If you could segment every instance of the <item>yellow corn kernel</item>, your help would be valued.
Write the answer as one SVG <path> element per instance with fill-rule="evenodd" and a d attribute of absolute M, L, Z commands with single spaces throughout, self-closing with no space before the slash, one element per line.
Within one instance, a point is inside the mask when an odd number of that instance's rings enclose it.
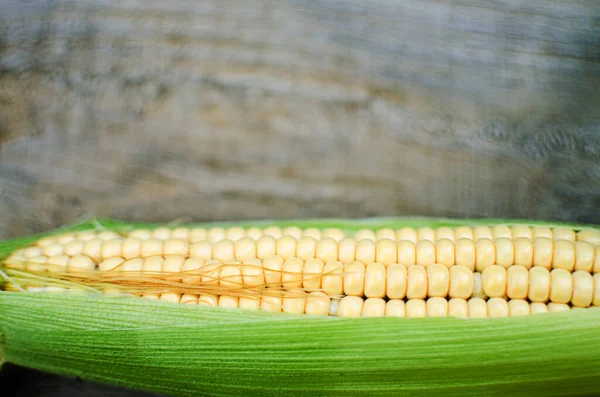
<path fill-rule="evenodd" d="M 449 239 L 444 238 L 442 239 L 438 239 L 435 244 L 436 246 L 436 258 L 437 262 L 447 267 L 455 266 L 455 249 L 454 242 Z"/>
<path fill-rule="evenodd" d="M 376 246 L 374 240 L 364 239 L 357 242 L 356 251 L 355 257 L 357 261 L 361 262 L 366 265 L 367 264 L 375 261 L 376 255 Z"/>
<path fill-rule="evenodd" d="M 501 266 L 507 268 L 515 263 L 515 259 L 514 244 L 512 240 L 508 238 L 499 237 L 495 239 L 496 253 L 496 264 Z"/>
<path fill-rule="evenodd" d="M 396 299 L 392 299 L 387 301 L 385 311 L 385 316 L 401 317 L 405 317 L 406 315 L 405 304 L 403 300 Z"/>
<path fill-rule="evenodd" d="M 164 244 L 163 255 L 178 255 L 187 256 L 189 253 L 189 244 L 187 240 L 181 239 L 170 238 L 165 240 Z"/>
<path fill-rule="evenodd" d="M 176 228 L 172 230 L 172 232 L 171 237 L 175 239 L 182 239 L 188 241 L 191 230 L 187 228 L 183 227 L 179 227 L 181 228 Z"/>
<path fill-rule="evenodd" d="M 553 236 L 554 240 L 563 240 L 574 241 L 576 240 L 576 236 L 574 231 L 569 228 L 560 227 L 556 228 L 553 228 Z"/>
<path fill-rule="evenodd" d="M 481 272 L 487 267 L 492 265 L 496 263 L 496 250 L 494 242 L 490 239 L 485 238 L 481 238 L 476 241 L 476 265 L 475 269 L 479 272 Z"/>
<path fill-rule="evenodd" d="M 126 260 L 123 258 L 117 257 L 113 257 L 103 261 L 98 264 L 98 271 L 109 271 L 118 269 Z M 135 266 L 139 265 L 139 269 L 141 270 L 141 265 L 143 265 L 143 258 L 133 258 L 126 261 L 133 261 Z"/>
<path fill-rule="evenodd" d="M 457 241 L 461 239 L 465 239 L 472 240 L 474 239 L 474 233 L 472 228 L 470 227 L 462 226 L 464 227 L 459 227 L 455 229 L 455 238 Z"/>
<path fill-rule="evenodd" d="M 435 231 L 436 241 L 438 241 L 444 239 L 450 240 L 450 241 L 454 242 L 455 240 L 455 236 L 454 232 L 451 228 L 447 227 L 440 227 Z"/>
<path fill-rule="evenodd" d="M 507 301 L 502 298 L 494 297 L 487 300 L 488 317 L 508 317 L 509 313 L 509 309 Z"/>
<path fill-rule="evenodd" d="M 593 245 L 600 245 L 600 230 L 582 230 L 577 233 L 577 241 L 580 241 L 589 243 Z"/>
<path fill-rule="evenodd" d="M 507 275 L 507 271 L 504 267 L 497 265 L 493 265 L 486 268 L 482 273 L 482 280 L 483 290 L 486 295 L 491 298 L 502 298 L 506 295 Z"/>
<path fill-rule="evenodd" d="M 296 257 L 297 245 L 297 241 L 294 237 L 290 236 L 283 236 L 277 240 L 276 249 L 277 255 L 281 257 L 285 260 L 290 259 L 288 258 Z"/>
<path fill-rule="evenodd" d="M 449 273 L 450 282 L 449 293 L 450 298 L 458 298 L 467 299 L 472 296 L 474 288 L 474 273 L 468 268 L 464 266 L 457 265 L 450 268 Z"/>
<path fill-rule="evenodd" d="M 572 241 L 565 240 L 556 240 L 554 243 L 554 248 L 552 264 L 552 268 L 559 268 L 564 269 L 570 272 L 573 271 L 575 264 L 575 247 Z"/>
<path fill-rule="evenodd" d="M 476 226 L 473 233 L 474 235 L 474 240 L 478 240 L 483 239 L 493 240 L 493 234 L 491 228 L 486 226 Z"/>
<path fill-rule="evenodd" d="M 320 259 L 312 258 L 305 261 L 303 269 L 303 277 L 302 275 L 304 289 L 309 292 L 319 290 L 321 287 L 321 282 L 323 278 L 323 272 L 325 265 Z"/>
<path fill-rule="evenodd" d="M 448 302 L 445 298 L 439 297 L 432 297 L 427 300 L 426 305 L 426 311 L 428 317 L 444 317 L 448 316 L 448 312 L 449 310 L 448 306 Z"/>
<path fill-rule="evenodd" d="M 208 234 L 206 229 L 202 228 L 192 228 L 189 233 L 188 240 L 190 244 L 193 244 L 200 241 L 204 241 L 208 239 Z"/>
<path fill-rule="evenodd" d="M 410 241 L 414 244 L 418 243 L 417 242 L 417 234 L 415 229 L 406 227 L 396 231 L 396 241 L 400 242 L 404 240 Z"/>
<path fill-rule="evenodd" d="M 331 238 L 327 237 L 323 237 L 322 239 L 318 241 L 316 253 L 316 257 L 326 263 L 330 261 L 334 261 L 338 259 L 338 245 L 337 241 Z"/>
<path fill-rule="evenodd" d="M 533 266 L 544 267 L 542 268 L 550 269 L 552 266 L 553 252 L 554 248 L 554 244 L 553 240 L 546 238 L 537 238 L 534 242 L 534 253 Z"/>
<path fill-rule="evenodd" d="M 575 242 L 575 263 L 574 270 L 583 270 L 589 272 L 593 270 L 595 251 L 595 246 L 588 242 L 580 241 Z"/>
<path fill-rule="evenodd" d="M 131 231 L 128 235 L 128 237 L 132 238 L 136 238 L 143 241 L 148 240 L 152 237 L 152 231 L 145 229 L 138 229 Z"/>
<path fill-rule="evenodd" d="M 393 229 L 388 228 L 384 228 L 377 231 L 375 235 L 375 240 L 377 241 L 385 239 L 389 239 L 393 241 L 397 240 L 396 239 L 395 233 Z"/>
<path fill-rule="evenodd" d="M 475 248 L 475 243 L 471 240 L 462 238 L 457 240 L 455 246 L 456 264 L 467 267 L 473 271 L 475 268 L 476 255 Z"/>
<path fill-rule="evenodd" d="M 533 244 L 531 240 L 527 238 L 519 238 L 514 241 L 514 264 L 519 266 L 523 266 L 529 269 L 533 264 Z"/>
<path fill-rule="evenodd" d="M 410 241 L 406 240 L 401 240 L 403 241 L 398 242 L 398 263 L 407 266 L 416 265 L 416 248 L 414 243 Z M 598 267 L 600 270 L 600 260 Z"/>
<path fill-rule="evenodd" d="M 381 317 L 385 315 L 386 303 L 383 299 L 379 298 L 369 298 L 364 301 L 362 315 L 364 317 Z"/>
<path fill-rule="evenodd" d="M 310 315 L 321 316 L 325 316 L 329 315 L 330 311 L 331 301 L 330 297 L 323 293 L 324 292 L 316 291 L 308 294 L 306 300 L 305 313 Z"/>
<path fill-rule="evenodd" d="M 273 255 L 263 259 L 263 265 L 265 280 L 267 286 L 274 287 L 278 287 L 281 285 L 282 277 L 282 273 L 284 261 L 280 256 Z"/>
<path fill-rule="evenodd" d="M 141 248 L 140 257 L 147 257 L 159 255 L 163 255 L 164 241 L 152 238 L 147 240 L 146 240 L 141 243 Z M 85 248 L 84 251 L 85 254 Z"/>
<path fill-rule="evenodd" d="M 159 274 L 162 272 L 164 259 L 162 257 L 158 256 L 153 256 L 155 257 L 151 257 L 145 258 L 142 269 L 143 274 L 144 273 L 155 274 Z"/>
<path fill-rule="evenodd" d="M 409 299 L 406 303 L 405 308 L 407 317 L 415 318 L 422 317 L 426 317 L 427 313 L 427 305 L 425 300 L 421 299 Z"/>
<path fill-rule="evenodd" d="M 210 228 L 207 232 L 207 239 L 212 243 L 216 243 L 225 239 L 226 237 L 226 232 L 224 228 L 220 227 L 213 227 L 215 228 Z"/>
<path fill-rule="evenodd" d="M 376 254 L 375 261 L 384 265 L 387 266 L 397 262 L 397 246 L 396 242 L 390 239 L 384 238 L 386 239 L 379 239 L 376 244 Z"/>
<path fill-rule="evenodd" d="M 433 242 L 436 240 L 435 237 L 435 232 L 432 228 L 426 227 L 421 227 L 423 228 L 419 228 L 416 230 L 417 234 L 417 241 L 426 240 Z"/>
<path fill-rule="evenodd" d="M 511 227 L 512 240 L 513 239 L 515 240 L 521 238 L 525 238 L 531 240 L 533 239 L 533 232 L 531 228 L 531 227 L 524 225 L 515 225 Z"/>
<path fill-rule="evenodd" d="M 530 313 L 533 314 L 548 313 L 549 311 L 547 306 L 545 303 L 537 302 L 533 302 L 531 303 L 530 304 Z"/>
<path fill-rule="evenodd" d="M 468 307 L 469 317 L 479 318 L 483 317 L 487 317 L 487 310 L 488 312 L 486 301 L 478 297 L 475 297 L 468 300 Z"/>
<path fill-rule="evenodd" d="M 450 283 L 450 273 L 447 267 L 441 264 L 433 264 L 427 268 L 428 292 L 428 297 L 445 297 L 448 295 Z"/>
<path fill-rule="evenodd" d="M 342 275 L 344 271 L 343 264 L 338 261 L 330 261 L 325 264 L 323 271 L 323 276 L 321 280 L 321 287 L 323 291 L 328 295 L 333 296 L 341 295 L 344 293 L 343 282 L 344 279 Z"/>
<path fill-rule="evenodd" d="M 529 279 L 529 291 L 528 296 L 530 301 L 535 302 L 544 302 L 548 301 L 550 290 L 550 272 L 546 268 L 538 266 L 533 266 L 529 271 L 530 276 Z"/>
<path fill-rule="evenodd" d="M 263 262 L 256 258 L 249 258 L 244 260 L 241 268 L 243 282 L 245 286 L 250 288 L 255 287 L 263 286 L 265 283 L 265 279 L 263 271 Z"/>
<path fill-rule="evenodd" d="M 304 236 L 299 239 L 297 245 L 297 250 L 296 255 L 303 260 L 311 259 L 316 257 L 317 240 L 311 237 Z"/>
<path fill-rule="evenodd" d="M 246 232 L 245 231 L 242 227 L 232 227 L 227 229 L 225 234 L 225 238 L 234 242 L 246 236 Z"/>
<path fill-rule="evenodd" d="M 253 227 L 246 230 L 246 236 L 251 238 L 256 241 L 262 237 L 262 230 L 258 228 L 254 227 Z M 257 307 L 257 309 L 258 309 L 260 302 L 258 299 L 251 299 L 251 302 L 247 302 L 240 300 L 240 304 L 253 305 Z"/>
<path fill-rule="evenodd" d="M 303 236 L 307 237 L 311 237 L 318 241 L 319 240 L 321 239 L 322 235 L 321 231 L 319 229 L 315 228 L 308 228 L 303 231 Z"/>
<path fill-rule="evenodd" d="M 300 228 L 296 227 L 288 227 L 283 229 L 282 234 L 284 236 L 290 236 L 296 239 L 296 240 L 300 240 L 303 236 L 302 230 Z"/>
<path fill-rule="evenodd" d="M 407 284 L 407 268 L 400 264 L 391 264 L 387 269 L 386 285 L 387 297 L 390 299 L 402 299 L 406 296 Z"/>
<path fill-rule="evenodd" d="M 407 288 L 406 297 L 409 299 L 423 299 L 427 297 L 427 289 L 428 285 L 427 276 L 427 271 L 423 266 L 419 265 L 415 265 L 408 268 L 407 283 Z"/>
<path fill-rule="evenodd" d="M 357 243 L 354 239 L 350 238 L 345 238 L 338 243 L 338 260 L 343 263 L 348 263 L 352 262 L 356 260 L 356 251 Z"/>
<path fill-rule="evenodd" d="M 468 305 L 467 300 L 460 298 L 453 298 L 448 301 L 448 316 L 463 318 L 468 317 Z"/>
<path fill-rule="evenodd" d="M 572 273 L 573 281 L 573 293 L 571 298 L 571 302 L 573 306 L 578 307 L 589 307 L 593 301 L 594 293 L 594 280 L 591 274 L 584 271 L 578 270 Z"/>
<path fill-rule="evenodd" d="M 384 265 L 376 262 L 371 262 L 366 268 L 365 272 L 365 276 L 364 295 L 368 298 L 382 298 L 386 296 L 386 269 Z"/>
<path fill-rule="evenodd" d="M 364 302 L 362 298 L 358 296 L 346 296 L 339 301 L 339 305 L 337 311 L 337 315 L 341 317 L 358 317 L 362 315 L 363 307 Z"/>
<path fill-rule="evenodd" d="M 267 235 L 263 235 L 258 239 L 256 243 L 257 257 L 264 260 L 265 258 L 270 257 L 276 255 L 277 242 L 275 238 Z"/>
<path fill-rule="evenodd" d="M 550 272 L 551 280 L 550 295 L 549 297 L 550 301 L 558 303 L 568 303 L 570 302 L 573 290 L 573 278 L 570 272 L 560 268 L 558 269 L 554 269 Z"/>
<path fill-rule="evenodd" d="M 358 242 L 364 239 L 375 241 L 376 240 L 376 236 L 374 231 L 369 229 L 360 229 L 362 230 L 358 230 L 353 236 L 353 239 Z"/>
<path fill-rule="evenodd" d="M 170 238 L 171 236 L 171 230 L 165 227 L 161 227 L 156 229 L 152 232 L 152 237 L 155 239 L 162 240 L 166 240 Z"/>
<path fill-rule="evenodd" d="M 432 240 L 425 239 L 423 240 L 419 240 L 416 246 L 416 263 L 425 267 L 432 265 L 436 262 L 436 247 Z"/>
<path fill-rule="evenodd" d="M 282 298 L 281 296 L 262 296 L 260 309 L 263 310 L 271 311 L 276 312 L 281 312 L 282 310 L 283 303 Z"/>
<path fill-rule="evenodd" d="M 283 288 L 289 290 L 298 289 L 302 288 L 303 284 L 303 270 L 304 262 L 300 259 L 296 257 L 292 257 L 285 260 L 282 268 L 282 282 Z"/>
<path fill-rule="evenodd" d="M 506 293 L 509 299 L 525 299 L 528 297 L 529 287 L 529 270 L 525 267 L 516 265 L 511 267 L 507 269 L 507 280 Z"/>
<path fill-rule="evenodd" d="M 337 242 L 341 240 L 346 237 L 343 231 L 339 229 L 333 228 L 327 228 L 322 231 L 322 238 L 331 238 Z"/>
<path fill-rule="evenodd" d="M 255 258 L 257 257 L 256 243 L 255 240 L 249 237 L 244 237 L 237 239 L 234 243 L 234 250 L 235 258 L 240 261 L 244 261 L 248 259 Z"/>
<path fill-rule="evenodd" d="M 290 291 L 289 293 L 283 296 L 282 304 L 283 303 L 282 311 L 288 313 L 301 314 L 305 314 L 306 300 L 306 296 L 300 291 Z"/>
<path fill-rule="evenodd" d="M 213 258 L 213 247 L 211 243 L 207 240 L 201 240 L 192 244 L 189 248 L 189 255 L 192 257 L 197 258 L 204 261 L 209 260 Z"/>
<path fill-rule="evenodd" d="M 214 243 L 213 248 L 213 259 L 217 260 L 221 262 L 226 262 L 235 259 L 235 249 L 233 241 L 226 239 Z"/>
<path fill-rule="evenodd" d="M 344 287 L 344 295 L 363 296 L 364 292 L 365 276 L 366 269 L 364 264 L 360 262 L 356 261 L 345 266 L 344 271 L 343 283 Z M 367 241 L 366 239 L 361 241 Z"/>

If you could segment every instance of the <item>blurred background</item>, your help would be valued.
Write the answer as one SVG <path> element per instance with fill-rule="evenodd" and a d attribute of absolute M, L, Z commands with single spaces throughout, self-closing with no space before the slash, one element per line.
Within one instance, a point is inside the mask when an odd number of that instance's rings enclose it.
<path fill-rule="evenodd" d="M 402 215 L 521 218 L 600 223 L 600 6 L 597 0 L 170 0 L 1 0 L 0 5 L 0 239 L 48 230 L 90 215 L 136 221 L 185 221 Z M 9 367 L 0 372 L 0 382 L 15 395 L 127 395 L 122 391 Z"/>

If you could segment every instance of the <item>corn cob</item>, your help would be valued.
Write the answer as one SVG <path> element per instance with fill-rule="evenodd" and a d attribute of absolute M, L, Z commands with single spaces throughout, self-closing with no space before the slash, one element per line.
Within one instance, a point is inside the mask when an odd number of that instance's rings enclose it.
<path fill-rule="evenodd" d="M 442 228 L 360 229 L 351 236 L 340 229 L 289 228 L 176 228 L 138 229 L 124 233 L 109 231 L 66 233 L 40 239 L 30 246 L 16 251 L 5 260 L 5 267 L 50 276 L 54 274 L 91 284 L 100 280 L 142 297 L 180 303 L 338 316 L 437 316 L 458 315 L 466 317 L 517 315 L 600 305 L 600 232 L 588 230 L 577 231 L 562 227 L 552 228 L 517 225 L 509 226 Z M 44 288 L 38 284 L 30 288 Z"/>

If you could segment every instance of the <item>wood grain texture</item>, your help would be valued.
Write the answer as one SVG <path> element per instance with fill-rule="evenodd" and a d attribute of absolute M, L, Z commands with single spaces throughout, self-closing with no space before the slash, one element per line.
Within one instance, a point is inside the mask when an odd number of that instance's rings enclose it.
<path fill-rule="evenodd" d="M 0 238 L 44 230 L 72 221 L 82 214 L 150 221 L 396 215 L 411 215 L 541 218 L 600 223 L 600 10 L 595 1 L 457 0 L 436 1 L 386 0 L 232 0 L 174 1 L 146 0 L 26 1 L 6 0 L 0 15 Z"/>

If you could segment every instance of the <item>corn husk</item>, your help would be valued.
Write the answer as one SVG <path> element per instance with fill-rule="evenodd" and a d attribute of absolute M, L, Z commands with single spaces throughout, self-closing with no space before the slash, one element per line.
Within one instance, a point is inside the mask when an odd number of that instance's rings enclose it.
<path fill-rule="evenodd" d="M 173 396 L 355 396 L 564 396 L 597 395 L 600 378 L 600 308 L 520 317 L 477 319 L 437 318 L 344 318 L 299 316 L 266 312 L 253 312 L 193 305 L 182 305 L 83 291 L 63 293 L 1 291 L 0 296 L 0 355 L 4 361 L 32 368 L 135 389 L 152 391 Z M 261 224 L 295 225 L 301 227 L 336 227 L 349 231 L 365 227 L 431 227 L 485 224 L 511 224 L 516 222 L 499 220 L 454 220 L 419 218 L 386 218 L 382 219 L 261 222 L 236 224 L 246 226 Z M 40 237 L 35 236 L 0 243 L 0 257 Z M 107 229 L 120 230 L 141 226 L 111 221 L 102 221 L 98 224 Z M 73 227 L 80 230 L 98 227 L 95 222 Z M 564 225 L 581 229 L 585 226 Z"/>

